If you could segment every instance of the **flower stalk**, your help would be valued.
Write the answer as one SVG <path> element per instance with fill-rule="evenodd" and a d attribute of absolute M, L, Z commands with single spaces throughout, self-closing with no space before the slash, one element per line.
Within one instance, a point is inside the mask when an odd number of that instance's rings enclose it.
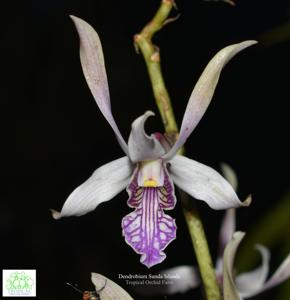
<path fill-rule="evenodd" d="M 162 121 L 165 127 L 165 131 L 171 138 L 175 138 L 175 137 L 178 132 L 178 130 L 173 111 L 169 95 L 166 88 L 164 80 L 162 74 L 160 62 L 160 52 L 159 48 L 152 43 L 152 39 L 155 33 L 161 29 L 166 23 L 167 18 L 169 15 L 174 5 L 173 0 L 163 0 L 157 12 L 153 18 L 143 29 L 140 33 L 134 36 L 134 41 L 137 49 L 139 49 L 143 55 L 146 64 L 154 94 L 155 100 L 161 115 Z"/>
<path fill-rule="evenodd" d="M 159 48 L 152 43 L 152 39 L 155 33 L 161 29 L 167 22 L 166 21 L 174 5 L 174 0 L 162 0 L 160 6 L 152 20 L 146 25 L 140 33 L 134 36 L 135 45 L 140 49 L 145 61 L 152 86 L 154 95 L 165 129 L 165 131 L 170 140 L 175 140 L 178 134 L 178 129 L 169 95 L 162 74 L 160 62 L 160 53 Z M 201 219 L 195 208 L 188 209 L 184 207 L 183 210 L 186 222 L 188 227 L 192 242 L 196 255 L 202 279 L 204 283 L 205 292 L 208 300 L 218 300 L 222 299 L 220 290 L 217 281 L 206 237 Z"/>
<path fill-rule="evenodd" d="M 222 299 L 221 295 L 217 281 L 211 256 L 209 250 L 202 222 L 200 217 L 196 209 L 191 209 L 183 208 L 185 218 L 189 231 L 192 243 L 195 250 L 197 260 L 204 286 L 207 297 L 207 299 Z"/>

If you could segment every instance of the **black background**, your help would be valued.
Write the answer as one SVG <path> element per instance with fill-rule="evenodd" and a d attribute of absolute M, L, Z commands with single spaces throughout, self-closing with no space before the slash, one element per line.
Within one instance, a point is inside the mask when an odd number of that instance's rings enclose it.
<path fill-rule="evenodd" d="M 98 167 L 123 155 L 112 131 L 97 108 L 83 77 L 79 60 L 77 35 L 69 14 L 78 16 L 90 23 L 100 35 L 105 57 L 114 116 L 124 137 L 128 138 L 131 122 L 146 110 L 157 111 L 143 60 L 134 50 L 132 37 L 144 26 L 157 9 L 160 1 L 148 0 L 131 1 L 77 0 L 33 0 L 6 3 L 1 15 L 1 102 L 0 114 L 1 128 L 1 199 L 0 203 L 1 269 L 37 269 L 37 299 L 81 299 L 81 295 L 66 286 L 66 282 L 76 283 L 84 289 L 93 289 L 90 279 L 90 271 L 103 274 L 125 286 L 123 281 L 118 281 L 118 274 L 147 274 L 178 265 L 196 263 L 180 207 L 169 213 L 177 219 L 178 238 L 166 248 L 167 258 L 164 263 L 149 270 L 139 263 L 139 257 L 125 243 L 121 235 L 120 221 L 130 210 L 126 205 L 127 194 L 123 192 L 112 200 L 99 206 L 94 212 L 79 218 L 70 218 L 56 221 L 51 218 L 49 208 L 60 209 L 69 193 L 82 182 Z M 239 195 L 243 199 L 249 193 L 253 193 L 253 203 L 250 208 L 239 210 L 238 228 L 245 231 L 260 217 L 273 206 L 289 187 L 289 155 L 290 43 L 286 38 L 283 42 L 267 45 L 263 42 L 244 51 L 231 61 L 223 72 L 213 100 L 206 114 L 186 144 L 187 156 L 217 169 L 221 161 L 228 162 L 238 173 L 240 185 Z M 220 49 L 229 44 L 249 39 L 259 39 L 263 33 L 289 21 L 289 1 L 264 1 L 240 0 L 235 8 L 223 3 L 187 0 L 177 2 L 181 17 L 157 34 L 154 41 L 161 49 L 162 67 L 179 125 L 192 88 L 209 59 Z M 199 203 L 213 255 L 216 249 L 218 228 L 222 212 L 212 211 L 204 203 Z M 159 114 L 148 121 L 148 132 L 163 130 Z M 191 293 L 188 294 L 167 299 L 191 299 Z M 137 299 L 143 299 L 128 286 L 128 291 Z M 273 299 L 263 295 L 256 299 Z"/>

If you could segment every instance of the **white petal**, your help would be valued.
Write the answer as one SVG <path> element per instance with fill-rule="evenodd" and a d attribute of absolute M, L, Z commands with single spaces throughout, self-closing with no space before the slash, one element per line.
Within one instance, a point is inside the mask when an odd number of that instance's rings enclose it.
<path fill-rule="evenodd" d="M 231 208 L 226 211 L 222 220 L 221 225 L 219 236 L 219 251 L 216 263 L 216 272 L 218 277 L 221 273 L 222 275 L 223 263 L 223 256 L 224 250 L 228 242 L 231 240 L 234 233 L 236 229 L 236 213 L 235 208 Z M 235 191 L 237 190 L 238 182 L 236 174 L 232 168 L 227 164 L 225 163 L 221 163 L 221 165 L 222 173 L 225 178 L 231 185 L 234 189 Z"/>
<path fill-rule="evenodd" d="M 199 274 L 198 268 L 194 266 L 184 265 L 164 270 L 154 275 L 162 277 L 156 280 L 161 280 L 161 284 L 152 285 L 149 290 L 147 285 L 139 285 L 134 288 L 138 294 L 150 296 L 155 295 L 172 295 L 178 293 L 186 293 L 188 290 L 196 288 L 201 285 L 201 280 Z"/>
<path fill-rule="evenodd" d="M 233 275 L 234 261 L 237 250 L 238 247 L 245 234 L 246 233 L 240 232 L 236 232 L 231 240 L 227 245 L 224 252 L 223 277 L 223 286 L 224 300 L 239 300 L 241 299 L 237 292 L 235 284 Z"/>
<path fill-rule="evenodd" d="M 112 128 L 115 133 L 120 145 L 125 153 L 128 155 L 128 148 L 118 128 L 112 115 L 109 91 L 102 47 L 99 37 L 95 30 L 87 23 L 83 20 L 74 16 L 70 16 L 74 23 L 78 32 L 80 40 L 80 56 L 83 72 L 88 85 L 100 110 Z"/>
<path fill-rule="evenodd" d="M 100 299 L 105 300 L 133 300 L 133 299 L 124 289 L 114 282 L 106 277 L 100 274 L 95 273 L 91 273 L 91 279 L 93 283 L 95 286 L 96 291 L 99 293 Z"/>
<path fill-rule="evenodd" d="M 226 163 L 221 163 L 221 168 L 223 176 L 225 177 L 227 181 L 231 184 L 235 191 L 237 191 L 238 185 L 238 181 L 237 176 L 235 172 L 232 168 L 231 166 Z"/>
<path fill-rule="evenodd" d="M 53 217 L 57 219 L 61 217 L 76 216 L 81 216 L 93 210 L 101 203 L 111 199 L 120 192 L 128 185 L 132 172 L 132 165 L 127 157 L 123 157 L 113 161 L 99 168 L 92 174 L 90 178 L 72 192 L 65 202 L 60 214 L 53 210 Z"/>
<path fill-rule="evenodd" d="M 169 295 L 177 293 L 184 293 L 191 289 L 195 288 L 199 286 L 201 282 L 198 270 L 196 267 L 187 265 L 183 265 L 185 266 L 180 266 L 161 271 L 160 273 L 168 278 L 174 278 L 172 279 L 168 279 L 173 282 L 172 283 L 164 286 L 162 287 L 167 290 L 165 291 L 164 289 L 164 294 Z"/>
<path fill-rule="evenodd" d="M 235 208 L 232 208 L 227 210 L 222 221 L 219 238 L 219 252 L 217 260 L 216 268 L 216 272 L 219 274 L 223 273 L 222 272 L 222 259 L 225 247 L 232 238 L 234 233 L 236 229 L 236 213 Z"/>
<path fill-rule="evenodd" d="M 213 169 L 207 166 L 190 159 L 183 156 L 177 155 L 170 162 L 170 171 L 172 179 L 177 186 L 196 199 L 205 201 L 212 209 L 226 209 L 234 207 L 245 206 L 249 205 L 250 199 L 242 203 L 238 198 L 234 190 L 228 182 L 217 172 Z"/>
<path fill-rule="evenodd" d="M 270 255 L 269 250 L 265 247 L 257 244 L 256 249 L 260 252 L 262 259 L 262 265 L 252 271 L 240 274 L 241 275 L 236 276 L 235 280 L 236 286 L 237 289 L 239 294 L 244 298 L 250 297 L 256 294 L 256 292 L 260 290 L 263 286 L 265 282 L 268 275 L 269 269 L 269 265 Z"/>
<path fill-rule="evenodd" d="M 218 255 L 217 259 L 216 260 L 215 267 L 215 271 L 217 279 L 219 284 L 222 285 L 223 271 L 223 256 Z"/>
<path fill-rule="evenodd" d="M 208 64 L 202 74 L 195 86 L 188 102 L 183 119 L 180 131 L 180 135 L 176 142 L 172 148 L 167 154 L 162 157 L 163 159 L 170 160 L 177 152 L 180 147 L 182 147 L 186 140 L 192 132 L 197 125 L 204 114 L 211 100 L 218 82 L 220 74 L 223 68 L 228 62 L 232 58 L 239 52 L 247 47 L 256 43 L 256 41 L 246 41 L 241 43 L 228 46 L 224 48 L 216 54 Z"/>
<path fill-rule="evenodd" d="M 151 160 L 159 158 L 165 153 L 164 148 L 158 140 L 154 135 L 149 136 L 145 133 L 144 126 L 145 122 L 149 116 L 154 116 L 154 112 L 148 111 L 141 116 L 136 119 L 132 124 L 132 129 L 129 138 L 128 142 L 129 156 L 132 162 L 137 162 L 147 160 Z"/>
<path fill-rule="evenodd" d="M 277 270 L 265 284 L 258 290 L 247 295 L 247 297 L 251 297 L 263 292 L 276 286 L 277 285 L 290 278 L 290 254 L 289 254 L 279 267 Z"/>

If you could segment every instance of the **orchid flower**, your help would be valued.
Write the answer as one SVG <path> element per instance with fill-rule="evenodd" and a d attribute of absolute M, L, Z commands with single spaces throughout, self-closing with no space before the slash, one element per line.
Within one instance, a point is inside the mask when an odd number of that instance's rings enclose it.
<path fill-rule="evenodd" d="M 193 197 L 205 201 L 212 209 L 224 209 L 249 205 L 249 200 L 241 202 L 232 187 L 221 175 L 211 168 L 188 158 L 177 154 L 204 114 L 211 100 L 222 69 L 231 58 L 240 51 L 257 42 L 247 41 L 226 47 L 216 54 L 204 70 L 193 91 L 188 102 L 183 119 L 178 139 L 172 147 L 160 132 L 149 136 L 144 132 L 144 124 L 148 117 L 155 114 L 149 110 L 132 122 L 132 128 L 127 144 L 121 134 L 112 115 L 108 86 L 101 43 L 97 34 L 91 26 L 79 18 L 72 16 L 80 38 L 80 56 L 82 68 L 88 85 L 100 110 L 112 128 L 122 149 L 126 155 L 97 169 L 90 178 L 72 192 L 67 199 L 60 213 L 53 210 L 53 217 L 56 219 L 69 216 L 81 216 L 93 210 L 100 204 L 111 199 L 125 188 L 129 195 L 128 206 L 135 210 L 123 218 L 122 223 L 123 234 L 127 243 L 141 256 L 140 261 L 148 267 L 161 263 L 166 256 L 163 250 L 176 236 L 176 227 L 175 220 L 163 212 L 174 208 L 176 201 L 173 183 Z"/>
<path fill-rule="evenodd" d="M 281 283 L 290 277 L 290 253 L 282 263 L 274 274 L 266 281 L 268 275 L 270 258 L 270 251 L 264 246 L 260 245 L 256 245 L 256 249 L 260 252 L 262 260 L 262 264 L 254 270 L 234 276 L 234 259 L 239 245 L 246 233 L 240 232 L 235 232 L 235 208 L 227 210 L 222 221 L 219 240 L 219 252 L 215 270 L 218 281 L 224 293 L 224 300 L 240 300 L 249 298 L 259 294 Z M 201 283 L 197 267 L 184 265 L 165 270 L 161 272 L 170 276 L 179 275 L 180 279 L 173 282 L 175 284 L 156 287 L 152 292 L 157 294 L 167 294 L 184 293 L 190 289 L 198 287 Z M 232 168 L 226 164 L 222 164 L 223 174 L 236 189 L 238 183 L 236 175 Z M 139 292 L 144 293 L 143 289 L 139 289 Z"/>
<path fill-rule="evenodd" d="M 241 300 L 255 296 L 278 285 L 290 277 L 290 252 L 273 275 L 267 280 L 269 269 L 270 253 L 268 249 L 261 245 L 256 245 L 256 249 L 261 253 L 262 258 L 262 262 L 261 266 L 251 271 L 234 276 L 234 269 L 233 264 L 237 249 L 245 234 L 242 232 L 235 232 L 232 239 L 230 240 L 225 249 L 223 261 L 223 280 L 224 300 Z"/>

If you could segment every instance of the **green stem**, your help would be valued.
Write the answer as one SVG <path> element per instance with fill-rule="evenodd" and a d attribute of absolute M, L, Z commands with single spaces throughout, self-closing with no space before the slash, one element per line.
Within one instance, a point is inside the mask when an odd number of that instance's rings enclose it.
<path fill-rule="evenodd" d="M 151 82 L 155 99 L 165 128 L 166 135 L 174 142 L 178 134 L 178 129 L 169 95 L 165 85 L 161 69 L 159 48 L 153 45 L 152 38 L 156 32 L 162 28 L 169 20 L 167 19 L 174 5 L 173 0 L 162 0 L 159 8 L 152 20 L 146 25 L 140 33 L 134 36 L 135 45 L 136 45 L 143 55 L 147 68 Z M 183 210 L 190 234 L 192 242 L 196 255 L 202 279 L 204 283 L 205 292 L 208 300 L 221 300 L 222 298 L 215 274 L 211 257 L 202 222 L 196 210 L 194 209 L 188 209 L 184 207 Z"/>
<path fill-rule="evenodd" d="M 183 210 L 188 228 L 190 233 L 191 238 L 195 251 L 198 263 L 205 289 L 206 293 L 208 299 L 222 299 L 219 288 L 217 282 L 211 257 L 209 250 L 208 245 L 202 223 L 200 217 L 198 213 L 195 209 L 187 209 L 183 208 Z"/>
<path fill-rule="evenodd" d="M 178 128 L 175 119 L 170 99 L 164 81 L 162 74 L 160 62 L 160 53 L 159 49 L 152 44 L 152 38 L 155 33 L 163 27 L 168 16 L 173 6 L 173 1 L 169 0 L 163 0 L 159 9 L 156 14 L 153 18 L 143 29 L 140 33 L 135 35 L 134 38 L 135 43 L 142 53 L 144 57 L 151 82 L 156 103 L 160 112 L 161 116 L 165 129 L 166 133 L 174 137 L 178 132 Z"/>

